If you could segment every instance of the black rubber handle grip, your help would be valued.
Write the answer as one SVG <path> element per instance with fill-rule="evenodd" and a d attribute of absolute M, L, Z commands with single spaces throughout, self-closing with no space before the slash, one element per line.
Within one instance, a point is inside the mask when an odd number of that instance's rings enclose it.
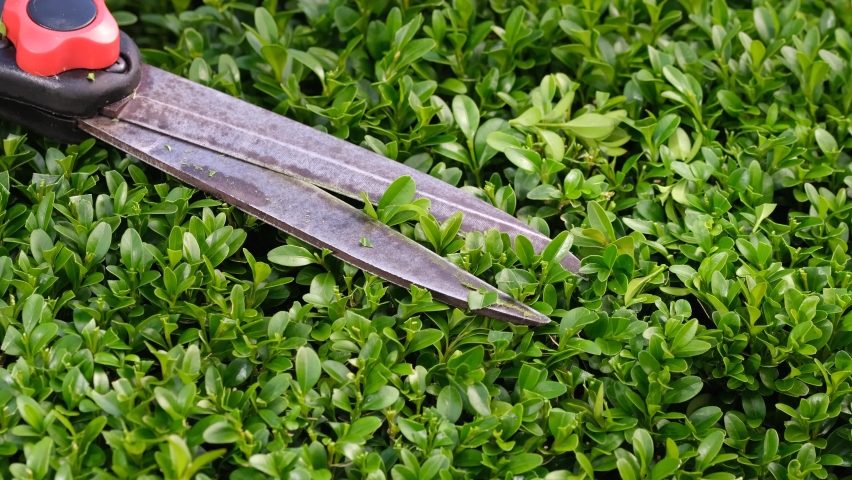
<path fill-rule="evenodd" d="M 77 119 L 95 117 L 100 109 L 132 95 L 141 80 L 142 70 L 141 54 L 132 39 L 122 32 L 119 62 L 107 69 L 97 71 L 73 70 L 51 77 L 39 77 L 28 74 L 20 69 L 16 63 L 15 48 L 7 39 L 0 37 L 0 118 L 19 124 L 31 131 L 61 142 L 78 142 L 89 137 L 77 128 Z M 6 0 L 0 0 L 1 6 Z"/>

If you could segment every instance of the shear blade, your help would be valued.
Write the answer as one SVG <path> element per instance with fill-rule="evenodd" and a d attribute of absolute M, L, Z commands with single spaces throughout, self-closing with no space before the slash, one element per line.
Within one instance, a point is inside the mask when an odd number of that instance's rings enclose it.
<path fill-rule="evenodd" d="M 416 181 L 418 196 L 428 198 L 432 205 L 431 213 L 441 222 L 458 211 L 464 214 L 462 232 L 497 229 L 513 238 L 521 233 L 528 238 L 539 253 L 551 242 L 549 238 L 516 218 L 469 194 L 432 176 L 251 104 L 151 66 L 143 67 L 143 79 L 133 98 L 103 109 L 105 115 L 138 125 L 280 173 L 296 177 L 335 193 L 360 200 L 361 191 L 366 192 L 373 203 L 377 203 L 390 184 L 399 177 L 409 175 Z M 568 271 L 579 273 L 580 261 L 570 253 L 561 263 Z"/>
<path fill-rule="evenodd" d="M 80 127 L 88 133 L 138 158 L 192 186 L 213 195 L 277 228 L 316 247 L 329 249 L 338 257 L 363 270 L 405 288 L 413 284 L 430 291 L 435 299 L 464 310 L 468 309 L 467 299 L 471 289 L 495 292 L 494 288 L 396 231 L 384 225 L 318 187 L 290 176 L 284 175 L 154 131 L 124 122 L 115 122 L 105 116 L 80 121 Z M 544 325 L 550 321 L 547 317 L 499 291 L 499 302 L 475 313 L 517 324 Z M 361 246 L 361 238 L 369 239 L 374 248 Z"/>

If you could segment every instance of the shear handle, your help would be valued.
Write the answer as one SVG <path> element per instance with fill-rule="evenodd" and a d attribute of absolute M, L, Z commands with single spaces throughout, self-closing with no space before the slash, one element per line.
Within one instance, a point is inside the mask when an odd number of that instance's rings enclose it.
<path fill-rule="evenodd" d="M 40 17 L 32 18 L 26 6 L 39 5 L 38 0 L 4 0 L 0 0 L 3 21 L 7 28 L 7 36 L 0 35 L 0 119 L 20 124 L 28 130 L 60 142 L 75 143 L 90 137 L 77 128 L 77 119 L 96 117 L 101 109 L 132 95 L 142 78 L 142 59 L 138 48 L 129 36 L 116 30 L 118 47 L 117 55 L 110 57 L 112 63 L 99 63 L 107 67 L 101 69 L 73 68 L 61 73 L 46 76 L 26 72 L 19 64 L 26 55 L 22 55 L 25 41 L 32 47 L 33 31 L 46 38 L 60 35 L 67 40 L 73 40 L 75 36 L 90 38 L 99 25 L 109 24 L 108 20 L 112 18 L 101 0 L 92 0 L 98 7 L 98 17 L 81 29 L 61 32 L 51 31 L 43 25 L 56 28 L 58 24 L 49 18 Z M 11 14 L 11 7 L 17 7 L 15 14 Z M 65 65 L 75 64 L 70 59 Z M 69 0 L 68 5 L 76 3 Z"/>

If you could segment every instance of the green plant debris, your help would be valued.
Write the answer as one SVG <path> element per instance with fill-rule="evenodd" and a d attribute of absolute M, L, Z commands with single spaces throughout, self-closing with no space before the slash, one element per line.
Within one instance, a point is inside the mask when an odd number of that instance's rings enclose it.
<path fill-rule="evenodd" d="M 470 310 L 479 310 L 490 306 L 498 302 L 498 292 L 489 292 L 484 288 L 470 292 L 468 296 L 468 304 Z"/>

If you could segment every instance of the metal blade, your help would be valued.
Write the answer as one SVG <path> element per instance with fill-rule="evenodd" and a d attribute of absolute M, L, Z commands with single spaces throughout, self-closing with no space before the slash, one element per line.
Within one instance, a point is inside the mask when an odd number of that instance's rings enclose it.
<path fill-rule="evenodd" d="M 331 250 L 336 256 L 365 271 L 406 288 L 413 284 L 430 291 L 436 299 L 462 309 L 468 309 L 467 299 L 470 291 L 485 288 L 490 292 L 496 291 L 492 286 L 460 269 L 453 264 L 314 185 L 221 154 L 129 123 L 113 121 L 105 117 L 79 121 L 82 130 L 203 191 L 207 192 L 276 227 L 314 246 Z M 499 302 L 476 313 L 508 322 L 531 325 L 544 325 L 550 321 L 547 317 L 499 291 Z M 368 248 L 359 244 L 362 238 L 368 238 L 374 247 Z"/>
<path fill-rule="evenodd" d="M 418 196 L 428 198 L 432 205 L 431 213 L 441 222 L 458 211 L 464 212 L 462 232 L 485 231 L 493 228 L 509 234 L 513 238 L 520 233 L 528 237 L 538 252 L 547 246 L 550 239 L 512 216 L 467 193 L 431 176 L 337 138 L 243 101 L 150 66 L 144 66 L 142 82 L 133 98 L 105 108 L 105 115 L 148 128 L 274 171 L 295 177 L 350 198 L 359 199 L 362 191 L 367 193 L 372 202 L 377 203 L 389 185 L 403 175 L 410 175 L 416 182 Z M 565 268 L 575 273 L 579 273 L 580 261 L 571 254 L 561 262 Z"/>

